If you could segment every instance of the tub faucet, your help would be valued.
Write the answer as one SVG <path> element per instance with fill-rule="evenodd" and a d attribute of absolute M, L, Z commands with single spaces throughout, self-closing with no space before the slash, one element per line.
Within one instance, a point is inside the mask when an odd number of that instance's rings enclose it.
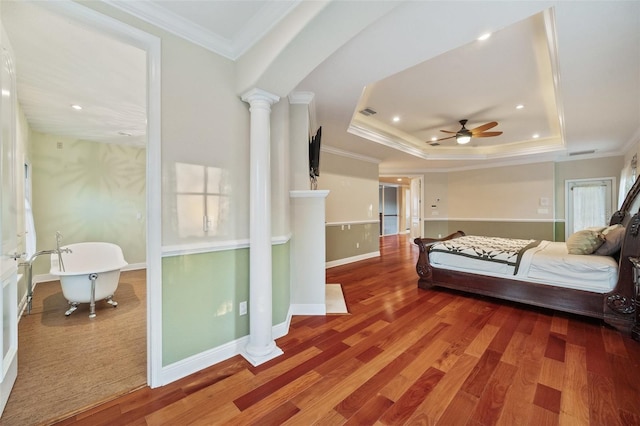
<path fill-rule="evenodd" d="M 61 271 L 65 271 L 64 264 L 63 260 L 62 259 L 60 248 L 60 244 L 62 237 L 62 233 L 61 235 L 60 231 L 56 231 L 56 250 L 58 257 L 59 270 Z"/>
<path fill-rule="evenodd" d="M 33 254 L 24 262 L 19 263 L 19 266 L 25 266 L 27 274 L 27 314 L 30 314 L 33 296 L 32 269 L 33 263 L 38 256 L 46 255 L 57 254 L 59 262 L 59 270 L 64 271 L 64 267 L 61 254 L 63 252 L 72 253 L 71 249 L 67 248 L 60 248 L 61 233 L 56 232 L 56 249 L 39 251 Z"/>

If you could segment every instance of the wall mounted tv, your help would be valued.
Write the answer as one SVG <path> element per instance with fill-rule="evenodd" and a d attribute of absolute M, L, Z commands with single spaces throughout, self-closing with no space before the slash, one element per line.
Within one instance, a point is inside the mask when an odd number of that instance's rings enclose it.
<path fill-rule="evenodd" d="M 313 183 L 319 175 L 320 152 L 321 142 L 322 127 L 319 127 L 315 135 L 310 138 L 309 143 L 309 157 L 310 177 Z"/>

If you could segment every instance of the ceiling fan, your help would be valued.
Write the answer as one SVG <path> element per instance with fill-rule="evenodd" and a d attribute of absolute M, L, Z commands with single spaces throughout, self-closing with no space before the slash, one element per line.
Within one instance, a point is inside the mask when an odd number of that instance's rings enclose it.
<path fill-rule="evenodd" d="M 445 130 L 441 130 L 441 132 L 454 134 L 453 136 L 437 139 L 437 142 L 444 140 L 455 138 L 458 144 L 464 144 L 469 143 L 472 137 L 492 137 L 501 135 L 504 132 L 498 131 L 486 132 L 499 124 L 495 121 L 486 123 L 482 125 L 469 130 L 465 126 L 468 120 L 464 119 L 459 121 L 462 127 L 461 129 L 456 132 Z"/>

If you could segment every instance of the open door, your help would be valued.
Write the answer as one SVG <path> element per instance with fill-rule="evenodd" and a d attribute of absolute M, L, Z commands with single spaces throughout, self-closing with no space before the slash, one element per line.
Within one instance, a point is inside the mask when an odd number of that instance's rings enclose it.
<path fill-rule="evenodd" d="M 0 197 L 0 241 L 1 245 L 0 262 L 0 277 L 1 281 L 0 304 L 2 311 L 0 321 L 0 414 L 4 409 L 17 376 L 18 317 L 17 312 L 17 268 L 19 258 L 16 254 L 17 242 L 16 163 L 16 111 L 17 107 L 15 69 L 12 54 L 6 34 L 2 28 L 0 43 L 2 58 L 2 67 L 0 75 L 1 94 L 0 105 L 1 130 L 0 137 L 0 172 L 2 189 Z"/>
<path fill-rule="evenodd" d="M 422 182 L 421 178 L 412 178 L 410 186 L 411 199 L 410 206 L 411 223 L 410 228 L 410 240 L 412 241 L 416 238 L 421 237 L 423 232 L 422 219 Z"/>

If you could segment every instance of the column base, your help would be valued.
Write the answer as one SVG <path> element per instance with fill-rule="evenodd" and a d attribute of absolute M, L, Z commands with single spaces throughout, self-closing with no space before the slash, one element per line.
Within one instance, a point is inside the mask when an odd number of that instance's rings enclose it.
<path fill-rule="evenodd" d="M 285 353 L 278 347 L 274 345 L 271 349 L 271 351 L 264 354 L 260 354 L 258 355 L 249 353 L 246 347 L 239 353 L 250 363 L 255 367 L 273 359 Z"/>

